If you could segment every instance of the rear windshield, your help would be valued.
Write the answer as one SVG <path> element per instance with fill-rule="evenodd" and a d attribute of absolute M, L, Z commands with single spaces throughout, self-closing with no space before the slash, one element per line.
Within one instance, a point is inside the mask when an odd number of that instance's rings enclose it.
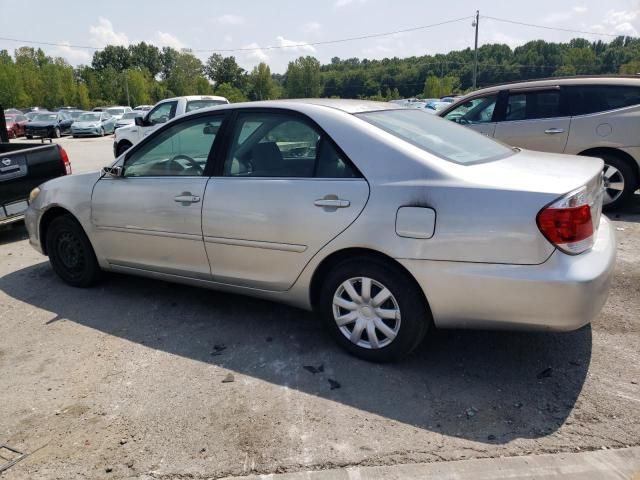
<path fill-rule="evenodd" d="M 99 121 L 101 117 L 101 113 L 97 112 L 98 113 L 83 113 L 83 114 L 79 116 L 78 121 Z"/>
<path fill-rule="evenodd" d="M 35 114 L 33 120 L 36 121 L 47 121 L 56 120 L 57 118 L 57 114 L 53 113 L 49 113 L 51 114 Z"/>
<path fill-rule="evenodd" d="M 109 108 L 106 110 L 109 114 L 114 115 L 122 115 L 124 112 L 124 108 Z"/>
<path fill-rule="evenodd" d="M 356 116 L 381 129 L 407 142 L 443 159 L 460 164 L 470 164 L 501 159 L 514 153 L 512 149 L 497 142 L 466 127 L 462 127 L 421 110 L 404 109 L 400 110 L 386 110 L 356 114 Z"/>
<path fill-rule="evenodd" d="M 186 113 L 203 108 L 210 107 L 228 103 L 221 100 L 195 100 L 187 102 L 186 109 L 185 113 Z"/>

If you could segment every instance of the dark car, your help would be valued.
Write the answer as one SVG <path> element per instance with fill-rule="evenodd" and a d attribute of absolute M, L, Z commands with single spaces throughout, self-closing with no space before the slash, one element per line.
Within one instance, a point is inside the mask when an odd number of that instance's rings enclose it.
<path fill-rule="evenodd" d="M 16 138 L 25 135 L 25 126 L 29 121 L 27 117 L 21 113 L 19 114 L 6 114 L 5 116 L 7 133 L 9 138 Z"/>
<path fill-rule="evenodd" d="M 72 117 L 66 112 L 63 111 L 59 112 L 43 112 L 35 114 L 30 122 L 26 126 L 25 133 L 27 140 L 36 136 L 43 138 L 60 138 L 62 135 L 71 133 L 71 126 L 73 122 Z"/>

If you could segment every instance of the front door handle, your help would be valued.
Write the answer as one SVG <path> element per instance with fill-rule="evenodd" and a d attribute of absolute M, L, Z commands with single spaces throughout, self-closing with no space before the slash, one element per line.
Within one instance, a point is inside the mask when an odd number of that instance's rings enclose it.
<path fill-rule="evenodd" d="M 559 134 L 564 133 L 564 129 L 560 128 L 550 128 L 544 131 L 545 134 Z"/>
<path fill-rule="evenodd" d="M 200 201 L 200 197 L 195 195 L 193 195 L 189 192 L 182 192 L 181 194 L 175 197 L 174 196 L 174 201 L 182 204 L 183 206 L 198 202 Z"/>
<path fill-rule="evenodd" d="M 341 199 L 328 199 L 319 199 L 314 201 L 314 205 L 319 207 L 338 208 L 346 208 L 350 206 L 350 201 Z"/>

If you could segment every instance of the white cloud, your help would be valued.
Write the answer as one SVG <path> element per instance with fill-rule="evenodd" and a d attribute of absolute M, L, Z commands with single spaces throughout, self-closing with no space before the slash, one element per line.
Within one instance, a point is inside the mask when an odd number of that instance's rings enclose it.
<path fill-rule="evenodd" d="M 320 23 L 316 22 L 308 22 L 310 23 L 306 23 L 301 26 L 300 30 L 305 33 L 314 33 L 319 31 L 322 29 L 322 25 Z"/>
<path fill-rule="evenodd" d="M 602 23 L 591 26 L 592 30 L 603 33 L 636 36 L 640 35 L 640 1 L 632 3 L 638 7 L 630 10 L 625 10 L 617 11 L 611 10 L 607 12 Z"/>
<path fill-rule="evenodd" d="M 491 43 L 506 44 L 512 49 L 518 46 L 522 45 L 527 42 L 524 39 L 512 36 L 498 31 L 493 30 L 489 32 L 486 41 L 481 43 Z"/>
<path fill-rule="evenodd" d="M 214 22 L 226 25 L 240 25 L 245 23 L 245 19 L 243 16 L 232 14 L 225 14 L 218 17 L 213 18 Z"/>
<path fill-rule="evenodd" d="M 102 48 L 107 45 L 119 45 L 128 46 L 130 42 L 127 35 L 123 32 L 115 32 L 112 24 L 110 20 L 99 16 L 97 25 L 91 25 L 89 29 L 90 35 L 90 42 L 93 46 Z"/>
<path fill-rule="evenodd" d="M 363 4 L 367 2 L 367 0 L 336 0 L 334 6 L 336 8 L 341 8 L 347 6 L 351 4 Z"/>
<path fill-rule="evenodd" d="M 544 23 L 556 23 L 565 22 L 577 15 L 582 14 L 587 12 L 587 8 L 583 6 L 576 6 L 569 10 L 561 12 L 552 13 L 544 17 L 543 20 Z"/>
<path fill-rule="evenodd" d="M 247 49 L 254 49 L 249 51 L 243 52 L 243 54 L 248 60 L 252 60 L 258 62 L 269 62 L 269 55 L 262 49 L 261 49 L 259 43 L 253 42 L 249 44 L 241 47 Z"/>
<path fill-rule="evenodd" d="M 283 47 L 288 47 L 283 49 L 288 52 L 304 52 L 313 53 L 317 50 L 311 45 L 305 45 L 306 41 L 298 41 L 287 39 L 282 36 L 277 36 L 276 38 L 278 46 Z"/>
<path fill-rule="evenodd" d="M 232 43 L 233 39 L 234 38 L 230 35 L 225 35 L 223 39 L 223 40 L 225 44 L 229 44 Z"/>
<path fill-rule="evenodd" d="M 61 57 L 71 64 L 76 65 L 84 63 L 88 63 L 92 57 L 91 53 L 84 49 L 77 49 L 70 46 L 70 42 L 64 40 L 56 49 L 52 51 L 53 56 L 57 57 Z"/>
<path fill-rule="evenodd" d="M 186 48 L 186 44 L 185 44 L 179 39 L 175 36 L 167 32 L 157 31 L 155 36 L 155 40 L 153 43 L 160 48 L 165 47 L 171 47 L 177 50 L 182 50 L 180 49 Z"/>

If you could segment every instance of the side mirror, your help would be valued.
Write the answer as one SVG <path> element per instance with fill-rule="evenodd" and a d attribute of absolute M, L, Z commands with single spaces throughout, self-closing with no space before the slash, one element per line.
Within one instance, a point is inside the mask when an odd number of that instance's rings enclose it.
<path fill-rule="evenodd" d="M 145 126 L 145 122 L 143 117 L 139 116 L 136 116 L 134 120 L 136 126 L 141 126 L 139 127 Z"/>
<path fill-rule="evenodd" d="M 203 129 L 203 134 L 208 135 L 216 135 L 220 127 L 209 124 L 206 124 Z"/>
<path fill-rule="evenodd" d="M 113 177 L 122 177 L 124 173 L 123 167 L 119 166 L 115 166 L 117 167 L 103 167 L 102 172 L 103 175 Z"/>

